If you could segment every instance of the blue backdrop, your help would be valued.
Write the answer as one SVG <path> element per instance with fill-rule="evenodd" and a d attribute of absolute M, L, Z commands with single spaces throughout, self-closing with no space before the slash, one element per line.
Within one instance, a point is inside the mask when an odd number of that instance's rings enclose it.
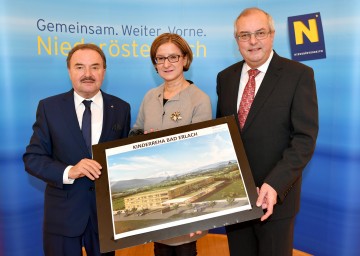
<path fill-rule="evenodd" d="M 128 101 L 132 107 L 132 123 L 134 123 L 140 103 L 146 91 L 161 83 L 149 60 L 149 48 L 153 40 L 158 34 L 171 31 L 180 34 L 191 44 L 194 52 L 193 64 L 186 77 L 192 80 L 211 97 L 214 109 L 216 105 L 216 76 L 219 71 L 240 59 L 233 33 L 233 21 L 244 7 L 258 6 L 274 16 L 276 31 L 274 49 L 282 56 L 291 58 L 288 27 L 287 21 L 288 17 L 320 12 L 322 20 L 327 58 L 303 62 L 315 70 L 318 94 L 320 118 L 320 130 L 314 157 L 304 172 L 301 210 L 296 222 L 295 237 L 295 248 L 317 255 L 357 255 L 360 251 L 360 207 L 358 201 L 360 173 L 359 136 L 359 87 L 360 31 L 357 27 L 360 22 L 360 3 L 355 0 L 343 1 L 339 4 L 337 0 L 320 1 L 262 0 L 226 0 L 222 1 L 208 0 L 153 1 L 85 0 L 72 1 L 16 0 L 0 0 L 0 90 L 1 94 L 0 143 L 0 255 L 42 255 L 43 182 L 25 173 L 21 158 L 32 132 L 31 127 L 35 119 L 36 106 L 40 99 L 71 89 L 65 61 L 67 52 L 76 42 L 92 42 L 102 46 L 108 58 L 108 68 L 103 89 Z"/>

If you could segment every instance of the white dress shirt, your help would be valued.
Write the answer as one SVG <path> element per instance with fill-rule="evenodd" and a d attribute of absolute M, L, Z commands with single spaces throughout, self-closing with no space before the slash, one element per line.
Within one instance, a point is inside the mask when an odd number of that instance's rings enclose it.
<path fill-rule="evenodd" d="M 91 139 L 93 145 L 98 143 L 101 135 L 103 122 L 103 98 L 100 90 L 94 97 L 86 100 L 92 100 L 92 104 L 90 105 L 91 113 Z M 82 97 L 74 91 L 74 99 L 75 109 L 80 129 L 82 128 L 82 122 L 83 114 L 85 107 L 82 102 L 86 99 Z M 73 184 L 74 179 L 69 179 L 68 176 L 69 171 L 72 166 L 68 166 L 65 170 L 63 176 L 63 184 Z"/>
<path fill-rule="evenodd" d="M 246 62 L 245 62 L 242 69 L 239 87 L 238 94 L 237 104 L 238 108 L 239 108 L 242 95 L 249 78 L 248 72 L 251 68 L 248 66 Z M 272 51 L 268 59 L 264 64 L 257 68 L 260 72 L 255 78 L 255 96 L 258 91 L 268 68 L 271 60 L 273 56 L 273 51 Z"/>

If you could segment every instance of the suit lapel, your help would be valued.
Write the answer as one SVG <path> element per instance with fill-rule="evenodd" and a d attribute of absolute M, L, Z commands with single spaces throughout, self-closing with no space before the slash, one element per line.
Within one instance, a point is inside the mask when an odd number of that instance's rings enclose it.
<path fill-rule="evenodd" d="M 280 57 L 274 52 L 274 54 L 264 78 L 254 100 L 242 131 L 243 133 L 248 128 L 256 117 L 257 114 L 263 106 L 266 101 L 273 91 L 276 86 L 277 82 L 280 77 L 282 68 L 280 61 Z"/>
<path fill-rule="evenodd" d="M 112 101 L 108 94 L 107 94 L 102 91 L 101 91 L 103 99 L 103 105 L 104 103 L 103 110 L 103 123 L 101 135 L 99 141 L 99 143 L 107 141 L 108 136 L 109 138 L 109 133 L 113 131 L 111 130 L 117 128 L 111 127 L 113 123 L 115 106 L 112 103 Z"/>
<path fill-rule="evenodd" d="M 235 66 L 233 71 L 234 73 L 234 75 L 230 77 L 234 78 L 230 81 L 229 89 L 230 87 L 229 94 L 229 101 L 231 104 L 232 113 L 233 113 L 237 114 L 238 108 L 237 102 L 238 98 L 240 84 L 240 80 L 242 68 L 244 63 L 244 61 L 241 61 Z"/>
<path fill-rule="evenodd" d="M 64 118 L 68 127 L 69 132 L 73 138 L 73 139 L 81 148 L 86 155 L 89 155 L 89 152 L 86 146 L 86 144 L 83 138 L 82 134 L 76 114 L 74 102 L 74 93 L 71 89 L 68 93 L 64 94 L 63 101 L 64 104 L 59 104 L 62 109 L 62 113 L 64 113 Z"/>

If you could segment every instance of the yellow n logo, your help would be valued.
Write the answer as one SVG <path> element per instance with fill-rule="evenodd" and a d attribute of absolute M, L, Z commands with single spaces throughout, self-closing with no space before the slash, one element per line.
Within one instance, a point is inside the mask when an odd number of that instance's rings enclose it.
<path fill-rule="evenodd" d="M 296 45 L 304 44 L 304 35 L 308 38 L 311 43 L 314 43 L 319 42 L 319 38 L 318 29 L 316 21 L 316 19 L 309 19 L 308 22 L 309 27 L 308 27 L 301 21 L 295 21 L 293 22 L 295 37 L 295 41 Z"/>
<path fill-rule="evenodd" d="M 326 54 L 325 43 L 324 38 L 320 12 L 317 13 L 314 13 L 288 17 L 288 21 L 289 37 L 291 49 L 291 55 L 293 60 L 298 61 L 312 60 L 317 59 L 326 58 Z"/>

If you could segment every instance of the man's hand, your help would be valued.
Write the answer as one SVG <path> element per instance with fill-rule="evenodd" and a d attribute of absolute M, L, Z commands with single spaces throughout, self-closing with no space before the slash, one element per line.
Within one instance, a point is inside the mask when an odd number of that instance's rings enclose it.
<path fill-rule="evenodd" d="M 68 174 L 69 178 L 74 179 L 80 178 L 85 176 L 92 180 L 98 179 L 101 174 L 101 171 L 102 167 L 99 163 L 94 160 L 84 158 L 86 159 L 83 159 L 70 169 Z"/>
<path fill-rule="evenodd" d="M 262 208 L 267 210 L 265 214 L 261 217 L 261 221 L 263 221 L 267 219 L 273 212 L 274 205 L 277 203 L 277 193 L 271 186 L 266 183 L 264 183 L 259 190 L 259 188 L 257 188 L 258 192 L 258 198 L 256 204 L 259 208 L 261 206 Z"/>

